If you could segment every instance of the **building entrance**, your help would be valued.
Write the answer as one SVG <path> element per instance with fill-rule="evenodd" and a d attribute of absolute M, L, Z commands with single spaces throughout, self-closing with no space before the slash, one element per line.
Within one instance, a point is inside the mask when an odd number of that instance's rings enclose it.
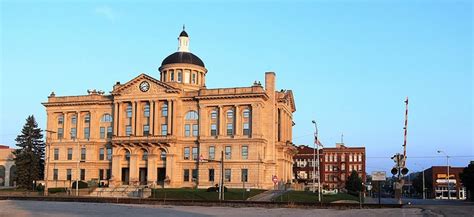
<path fill-rule="evenodd" d="M 157 168 L 157 180 L 158 184 L 162 184 L 160 185 L 164 184 L 164 182 L 166 175 L 166 168 Z"/>
<path fill-rule="evenodd" d="M 129 168 L 122 168 L 122 184 L 125 185 L 129 185 Z"/>
<path fill-rule="evenodd" d="M 147 168 L 139 168 L 139 179 L 140 185 L 146 185 L 147 183 Z"/>

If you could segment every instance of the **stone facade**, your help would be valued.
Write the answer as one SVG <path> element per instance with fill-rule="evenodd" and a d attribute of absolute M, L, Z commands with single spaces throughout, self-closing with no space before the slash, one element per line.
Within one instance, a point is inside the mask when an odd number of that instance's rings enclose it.
<path fill-rule="evenodd" d="M 16 168 L 14 164 L 14 156 L 12 152 L 15 150 L 10 148 L 9 147 L 4 145 L 0 145 L 0 188 L 5 187 L 13 187 L 15 186 L 15 182 L 14 180 Z"/>
<path fill-rule="evenodd" d="M 324 189 L 340 189 L 344 188 L 346 180 L 354 169 L 356 171 L 365 183 L 366 178 L 366 170 L 365 166 L 366 164 L 365 147 L 347 147 L 342 143 L 336 143 L 336 147 L 325 147 L 320 149 L 320 151 L 321 184 Z M 294 176 L 296 180 L 307 184 L 311 184 L 313 176 L 313 161 L 314 149 L 310 147 L 302 145 L 297 148 L 298 152 L 294 157 Z M 317 164 L 316 167 L 317 172 Z"/>
<path fill-rule="evenodd" d="M 85 96 L 56 96 L 53 92 L 44 104 L 47 114 L 47 129 L 55 132 L 48 134 L 47 169 L 48 187 L 64 187 L 71 186 L 71 181 L 78 179 L 86 181 L 95 180 L 103 184 L 118 185 L 143 185 L 169 187 L 209 187 L 219 183 L 221 172 L 219 160 L 223 154 L 224 162 L 225 185 L 229 187 L 241 187 L 245 180 L 245 186 L 253 188 L 273 188 L 272 176 L 276 175 L 280 181 L 286 182 L 292 179 L 292 166 L 295 149 L 292 143 L 293 114 L 296 109 L 291 90 L 275 91 L 276 75 L 272 72 L 265 73 L 265 87 L 258 82 L 249 87 L 208 89 L 205 84 L 206 69 L 200 59 L 189 52 L 187 34 L 182 33 L 179 38 L 179 51 L 166 58 L 159 69 L 160 80 L 143 73 L 123 84 L 117 82 L 108 96 L 101 91 L 91 90 Z"/>

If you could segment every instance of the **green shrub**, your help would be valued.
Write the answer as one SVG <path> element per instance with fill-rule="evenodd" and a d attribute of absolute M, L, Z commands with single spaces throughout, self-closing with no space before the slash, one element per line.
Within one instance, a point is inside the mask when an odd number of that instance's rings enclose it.
<path fill-rule="evenodd" d="M 65 188 L 49 188 L 48 191 L 50 194 L 61 193 L 63 193 L 67 191 L 67 189 Z"/>
<path fill-rule="evenodd" d="M 88 184 L 86 182 L 80 181 L 79 182 L 79 189 L 88 188 Z M 76 181 L 74 181 L 72 185 L 72 188 L 75 189 L 76 187 Z"/>

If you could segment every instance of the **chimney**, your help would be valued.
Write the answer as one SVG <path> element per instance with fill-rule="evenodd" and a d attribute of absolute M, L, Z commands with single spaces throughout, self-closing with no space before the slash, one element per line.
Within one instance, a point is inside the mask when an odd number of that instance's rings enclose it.
<path fill-rule="evenodd" d="M 273 94 L 275 90 L 275 84 L 276 76 L 274 72 L 266 72 L 265 75 L 265 89 L 269 94 Z"/>

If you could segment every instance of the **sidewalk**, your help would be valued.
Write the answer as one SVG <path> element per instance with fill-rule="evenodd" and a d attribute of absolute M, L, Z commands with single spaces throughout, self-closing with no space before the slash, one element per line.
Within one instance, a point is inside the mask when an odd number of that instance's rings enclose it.
<path fill-rule="evenodd" d="M 248 201 L 266 201 L 271 202 L 273 198 L 275 198 L 283 194 L 288 191 L 282 190 L 270 190 L 254 196 L 248 199 Z"/>

